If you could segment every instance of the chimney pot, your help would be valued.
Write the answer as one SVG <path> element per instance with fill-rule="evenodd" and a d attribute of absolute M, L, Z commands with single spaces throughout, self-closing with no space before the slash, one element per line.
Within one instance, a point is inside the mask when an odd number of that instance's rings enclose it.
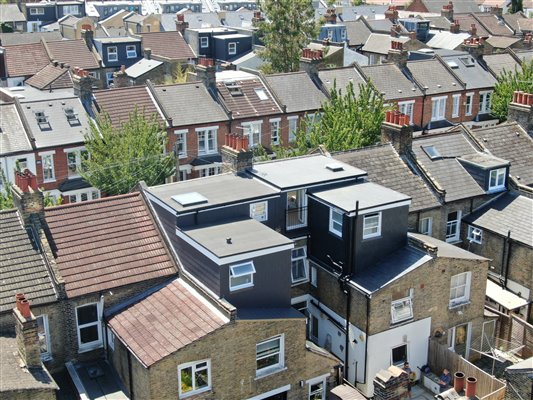
<path fill-rule="evenodd" d="M 19 310 L 22 316 L 27 319 L 31 318 L 30 302 L 26 299 L 22 299 L 18 304 L 20 305 Z"/>
<path fill-rule="evenodd" d="M 458 372 L 460 371 L 454 373 L 454 390 L 458 393 L 462 392 L 464 385 L 465 374 L 462 372 Z"/>
<path fill-rule="evenodd" d="M 474 397 L 476 394 L 476 387 L 477 379 L 474 377 L 467 377 L 466 381 L 466 385 L 465 396 L 469 398 Z"/>

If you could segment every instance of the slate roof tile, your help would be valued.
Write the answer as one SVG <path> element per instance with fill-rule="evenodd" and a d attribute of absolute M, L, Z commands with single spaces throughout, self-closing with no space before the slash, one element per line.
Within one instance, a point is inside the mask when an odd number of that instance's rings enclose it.
<path fill-rule="evenodd" d="M 145 33 L 141 35 L 143 48 L 150 48 L 153 56 L 158 56 L 167 58 L 173 60 L 181 60 L 185 61 L 191 58 L 197 57 L 182 36 L 180 32 L 174 31 L 169 32 L 163 32 Z"/>
<path fill-rule="evenodd" d="M 48 65 L 50 61 L 43 44 L 39 42 L 40 43 L 25 44 L 4 46 L 4 53 L 6 69 L 6 75 L 9 77 L 13 77 L 30 76 L 35 74 L 47 65 Z"/>
<path fill-rule="evenodd" d="M 314 111 L 320 109 L 322 104 L 326 99 L 326 97 L 313 82 L 306 72 L 293 72 L 295 73 L 275 74 L 264 76 L 267 83 L 277 96 L 281 103 L 285 105 L 289 113 L 293 112 Z"/>
<path fill-rule="evenodd" d="M 457 91 L 461 91 L 463 87 L 461 82 L 455 78 L 439 60 L 435 59 L 429 59 L 431 60 L 412 61 L 407 64 L 408 70 L 414 79 L 423 87 L 427 87 L 426 92 L 427 95 L 432 95 Z"/>
<path fill-rule="evenodd" d="M 32 148 L 31 144 L 26 133 L 20 117 L 14 104 L 0 104 L 0 127 L 1 131 L 0 138 L 0 154 L 6 154 L 25 151 L 31 152 Z"/>
<path fill-rule="evenodd" d="M 519 63 L 508 53 L 502 53 L 500 54 L 496 54 L 484 55 L 483 59 L 487 67 L 495 76 L 499 76 L 502 72 L 507 71 L 513 72 L 516 69 L 520 71 L 521 67 Z"/>
<path fill-rule="evenodd" d="M 48 64 L 48 65 L 24 82 L 27 84 L 41 90 L 48 89 L 54 89 L 69 88 L 73 86 L 71 76 L 68 68 L 63 68 L 60 66 L 55 66 L 52 64 Z"/>
<path fill-rule="evenodd" d="M 460 29 L 461 32 L 468 32 L 471 28 L 472 24 L 476 24 L 476 34 L 479 36 L 486 37 L 490 36 L 490 32 L 481 25 L 474 15 L 470 13 L 464 14 L 454 13 L 454 20 L 459 21 Z M 454 7 L 455 9 L 455 2 Z"/>
<path fill-rule="evenodd" d="M 100 66 L 95 56 L 86 45 L 84 39 L 78 40 L 64 40 L 47 42 L 47 45 L 50 52 L 50 59 L 65 63 L 72 67 L 79 67 L 85 69 L 98 69 Z"/>
<path fill-rule="evenodd" d="M 55 40 L 62 40 L 62 34 L 58 31 L 51 32 L 22 32 L 4 33 L 0 32 L 0 39 L 3 46 L 19 45 L 24 44 L 35 44 L 40 43 L 42 38 L 48 41 Z"/>
<path fill-rule="evenodd" d="M 326 89 L 330 92 L 335 87 L 343 92 L 345 92 L 350 82 L 353 84 L 355 96 L 359 95 L 359 84 L 366 84 L 364 77 L 362 77 L 356 69 L 352 67 L 348 67 L 346 68 L 338 68 L 322 70 L 319 71 L 319 77 Z"/>
<path fill-rule="evenodd" d="M 422 96 L 421 91 L 415 83 L 409 80 L 395 64 L 383 64 L 381 65 L 374 65 L 366 67 L 362 67 L 363 72 L 380 92 L 383 93 L 386 100 L 411 98 L 414 97 Z"/>

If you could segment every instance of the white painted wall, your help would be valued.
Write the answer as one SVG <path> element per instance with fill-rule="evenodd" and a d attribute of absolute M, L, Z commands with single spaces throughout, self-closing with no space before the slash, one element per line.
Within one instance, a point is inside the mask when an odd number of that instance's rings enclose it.
<path fill-rule="evenodd" d="M 12 183 L 14 183 L 14 173 L 16 165 L 16 160 L 26 158 L 27 162 L 27 167 L 32 173 L 36 174 L 36 162 L 34 153 L 26 153 L 24 154 L 20 154 L 13 156 L 9 156 L 0 158 L 0 166 L 6 176 L 7 180 Z"/>
<path fill-rule="evenodd" d="M 326 342 L 328 338 L 328 334 L 331 338 L 331 352 L 344 362 L 345 357 L 345 353 L 344 349 L 345 345 L 345 335 L 342 330 L 338 328 L 335 324 L 331 322 L 328 316 L 332 317 L 340 326 L 345 327 L 345 320 L 339 316 L 323 304 L 319 306 L 326 311 L 328 315 L 322 312 L 310 302 L 309 301 L 308 312 L 319 320 L 319 327 L 318 344 L 322 347 L 326 348 Z"/>

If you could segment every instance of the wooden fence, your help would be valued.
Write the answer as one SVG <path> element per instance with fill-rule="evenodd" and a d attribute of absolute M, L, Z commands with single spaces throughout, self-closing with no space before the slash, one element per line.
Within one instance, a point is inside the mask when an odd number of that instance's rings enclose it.
<path fill-rule="evenodd" d="M 437 371 L 439 375 L 445 367 L 451 372 L 452 376 L 455 372 L 459 371 L 464 373 L 465 377 L 473 377 L 477 378 L 476 393 L 479 399 L 484 400 L 501 400 L 505 397 L 506 387 L 506 383 L 497 379 L 474 365 L 462 357 L 448 349 L 446 345 L 440 344 L 434 339 L 429 339 L 429 365 L 432 371 Z"/>

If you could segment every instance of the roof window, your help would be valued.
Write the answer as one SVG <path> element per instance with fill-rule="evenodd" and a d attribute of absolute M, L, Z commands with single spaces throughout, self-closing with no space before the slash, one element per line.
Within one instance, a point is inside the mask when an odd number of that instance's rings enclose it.
<path fill-rule="evenodd" d="M 262 100 L 268 100 L 268 97 L 263 88 L 254 88 L 255 92 L 261 101 Z"/>
<path fill-rule="evenodd" d="M 453 69 L 458 69 L 459 67 L 459 65 L 454 61 L 448 61 L 446 62 L 449 67 Z"/>
<path fill-rule="evenodd" d="M 34 114 L 40 129 L 43 130 L 51 129 L 50 122 L 49 124 L 48 118 L 42 110 L 37 110 L 33 112 L 35 113 Z"/>
<path fill-rule="evenodd" d="M 243 94 L 242 89 L 241 91 L 241 86 L 239 85 L 234 81 L 225 81 L 224 84 L 232 96 L 242 96 Z"/>
<path fill-rule="evenodd" d="M 462 57 L 458 59 L 464 64 L 464 65 L 468 67 L 472 67 L 476 65 L 475 64 L 474 60 L 470 57 Z"/>
<path fill-rule="evenodd" d="M 68 122 L 71 126 L 74 125 L 79 125 L 81 124 L 79 118 L 78 119 L 78 114 L 74 111 L 73 107 L 66 107 L 63 109 Z"/>
<path fill-rule="evenodd" d="M 185 207 L 207 203 L 208 199 L 199 193 L 197 192 L 189 192 L 191 193 L 186 193 L 172 196 L 171 198 L 176 202 L 182 206 Z"/>
<path fill-rule="evenodd" d="M 339 172 L 344 170 L 344 166 L 338 163 L 336 163 L 326 164 L 325 168 L 333 172 Z"/>
<path fill-rule="evenodd" d="M 423 150 L 428 156 L 431 160 L 442 158 L 442 157 L 435 147 L 435 146 L 430 145 L 432 146 L 421 146 Z"/>

